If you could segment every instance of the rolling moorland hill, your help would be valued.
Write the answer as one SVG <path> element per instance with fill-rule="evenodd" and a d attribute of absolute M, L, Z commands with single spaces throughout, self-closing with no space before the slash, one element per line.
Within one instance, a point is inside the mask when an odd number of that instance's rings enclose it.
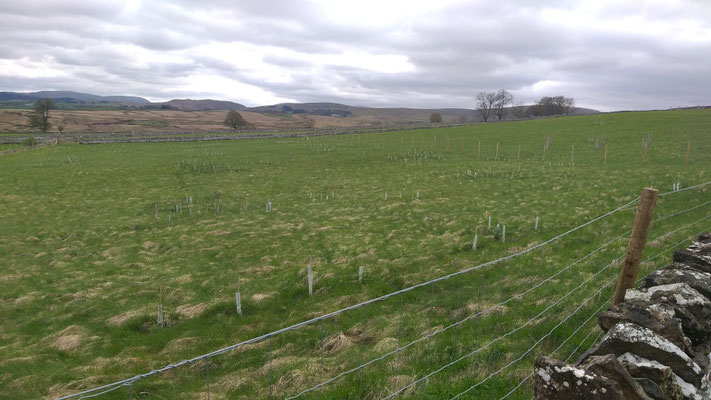
<path fill-rule="evenodd" d="M 247 109 L 247 107 L 241 104 L 229 101 L 205 99 L 204 100 L 182 99 L 174 99 L 169 101 L 160 103 L 151 103 L 151 106 L 155 106 L 157 108 L 166 108 L 185 111 L 212 110 L 239 110 L 239 111 Z M 145 106 L 142 108 L 148 108 L 149 106 Z"/>
<path fill-rule="evenodd" d="M 41 98 L 53 98 L 57 104 L 108 104 L 125 104 L 140 105 L 151 104 L 148 100 L 140 97 L 132 96 L 101 96 L 90 94 L 71 91 L 40 91 L 36 92 L 25 93 L 7 92 L 0 92 L 0 103 L 5 103 L 23 104 L 26 102 L 32 102 Z"/>
<path fill-rule="evenodd" d="M 256 129 L 268 130 L 272 129 L 287 130 L 335 128 L 372 128 L 429 124 L 430 115 L 435 112 L 440 113 L 445 124 L 478 122 L 482 120 L 480 113 L 473 109 L 456 108 L 432 109 L 400 108 L 376 108 L 330 103 L 285 103 L 265 106 L 249 107 L 229 101 L 181 99 L 152 103 L 143 98 L 126 96 L 99 96 L 69 91 L 55 92 L 46 91 L 29 93 L 0 92 L 0 132 L 19 133 L 33 132 L 27 122 L 33 102 L 38 98 L 51 97 L 55 100 L 55 109 L 51 112 L 50 123 L 55 127 L 62 125 L 67 133 L 113 132 L 120 133 L 140 132 L 155 133 L 195 132 L 200 133 L 229 131 L 223 124 L 225 111 L 233 109 L 243 112 L 245 119 Z M 508 108 L 506 120 L 515 119 L 520 107 Z M 598 111 L 576 107 L 571 114 L 594 114 Z"/>

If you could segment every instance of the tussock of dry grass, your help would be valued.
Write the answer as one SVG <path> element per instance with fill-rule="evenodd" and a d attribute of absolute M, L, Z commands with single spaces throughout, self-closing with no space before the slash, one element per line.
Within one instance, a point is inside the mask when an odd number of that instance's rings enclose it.
<path fill-rule="evenodd" d="M 176 307 L 175 312 L 180 315 L 187 318 L 192 318 L 196 317 L 200 315 L 208 308 L 209 304 L 207 303 L 202 303 L 194 305 L 184 305 Z"/>
<path fill-rule="evenodd" d="M 351 346 L 353 342 L 349 337 L 344 334 L 340 332 L 328 338 L 324 342 L 323 347 L 323 351 L 327 354 L 331 354 L 339 352 Z"/>

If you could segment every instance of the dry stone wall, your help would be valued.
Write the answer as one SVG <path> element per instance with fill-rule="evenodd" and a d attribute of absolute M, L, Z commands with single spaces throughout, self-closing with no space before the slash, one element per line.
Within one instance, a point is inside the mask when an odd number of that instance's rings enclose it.
<path fill-rule="evenodd" d="M 627 291 L 623 302 L 599 314 L 598 325 L 606 333 L 599 343 L 584 354 L 572 365 L 547 357 L 537 358 L 534 368 L 534 389 L 536 400 L 596 399 L 674 400 L 689 399 L 711 400 L 710 366 L 711 346 L 711 234 L 707 233 L 702 235 L 686 249 L 675 251 L 672 263 L 644 278 L 638 289 Z"/>

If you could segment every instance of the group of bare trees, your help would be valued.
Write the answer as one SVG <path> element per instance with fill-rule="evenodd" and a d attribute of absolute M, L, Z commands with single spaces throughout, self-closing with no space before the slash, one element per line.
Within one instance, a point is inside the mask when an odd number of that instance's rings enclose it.
<path fill-rule="evenodd" d="M 501 120 L 504 116 L 506 106 L 513 103 L 513 95 L 504 89 L 503 89 L 496 92 L 481 92 L 476 96 L 477 104 L 477 109 L 480 113 L 484 122 L 487 122 L 492 114 L 497 116 L 498 120 Z"/>
<path fill-rule="evenodd" d="M 552 97 L 542 97 L 536 104 L 527 107 L 522 104 L 517 105 L 513 110 L 517 118 L 536 116 L 545 116 L 567 114 L 573 110 L 575 103 L 574 99 L 563 96 L 554 96 Z M 492 115 L 496 116 L 499 121 L 504 118 L 507 106 L 513 104 L 514 96 L 504 89 L 495 92 L 480 92 L 476 97 L 476 108 L 484 122 L 487 122 Z"/>

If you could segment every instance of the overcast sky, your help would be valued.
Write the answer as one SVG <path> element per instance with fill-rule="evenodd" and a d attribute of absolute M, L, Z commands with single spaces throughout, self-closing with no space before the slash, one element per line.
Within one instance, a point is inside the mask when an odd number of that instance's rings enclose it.
<path fill-rule="evenodd" d="M 289 102 L 333 101 L 352 105 L 473 108 L 475 93 L 505 88 L 514 94 L 516 102 L 530 103 L 545 95 L 563 95 L 576 98 L 577 105 L 604 110 L 665 108 L 694 105 L 711 105 L 711 0 L 514 1 L 386 0 L 241 0 L 130 0 L 126 1 L 76 0 L 1 0 L 0 5 L 0 91 L 73 90 L 102 95 L 137 95 L 156 101 L 178 98 L 208 98 L 232 100 L 249 106 Z"/>

